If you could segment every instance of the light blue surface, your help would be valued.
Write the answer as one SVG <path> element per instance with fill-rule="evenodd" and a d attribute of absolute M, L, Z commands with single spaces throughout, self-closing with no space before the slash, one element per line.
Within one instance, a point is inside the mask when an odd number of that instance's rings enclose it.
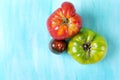
<path fill-rule="evenodd" d="M 120 0 L 70 0 L 75 6 L 76 10 L 81 16 L 83 20 L 83 26 L 87 27 L 97 32 L 106 38 L 106 39 L 108 43 L 108 52 L 105 58 L 105 59 L 98 63 L 91 65 L 82 65 L 77 62 L 70 57 L 67 53 L 60 55 L 59 56 L 51 53 L 48 48 L 48 44 L 51 39 L 51 38 L 47 30 L 46 23 L 46 21 L 48 17 L 53 11 L 59 7 L 64 0 L 0 0 L 0 80 L 120 80 L 120 39 L 119 35 L 120 31 Z"/>

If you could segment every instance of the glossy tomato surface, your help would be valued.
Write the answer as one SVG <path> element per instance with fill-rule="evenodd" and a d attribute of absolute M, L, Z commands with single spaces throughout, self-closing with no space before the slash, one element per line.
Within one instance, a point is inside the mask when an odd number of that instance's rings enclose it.
<path fill-rule="evenodd" d="M 52 39 L 49 44 L 49 47 L 52 52 L 56 54 L 60 54 L 66 50 L 67 48 L 67 42 L 64 40 L 56 40 Z"/>
<path fill-rule="evenodd" d="M 53 38 L 59 40 L 63 40 L 71 37 L 78 33 L 82 26 L 82 21 L 81 17 L 77 14 L 75 9 L 72 3 L 68 2 L 63 2 L 65 3 L 62 3 L 61 7 L 54 11 L 50 16 L 47 21 L 47 27 L 50 34 Z"/>
<path fill-rule="evenodd" d="M 91 30 L 86 28 L 82 28 L 80 32 L 75 36 L 71 39 L 68 45 L 68 52 L 74 59 L 80 63 L 85 64 L 90 64 L 95 63 L 103 59 L 106 54 L 107 50 L 107 45 L 106 41 L 102 36 Z"/>

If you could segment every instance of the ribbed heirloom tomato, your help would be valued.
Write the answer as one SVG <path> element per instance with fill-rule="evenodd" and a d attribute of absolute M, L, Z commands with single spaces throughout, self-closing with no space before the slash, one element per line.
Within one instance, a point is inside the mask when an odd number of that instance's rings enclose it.
<path fill-rule="evenodd" d="M 82 21 L 81 17 L 77 14 L 75 9 L 72 3 L 68 2 L 63 2 L 65 3 L 62 3 L 61 7 L 54 11 L 50 16 L 47 21 L 47 27 L 50 34 L 53 38 L 59 40 L 63 40 L 71 37 L 77 34 L 81 28 L 82 26 Z"/>
<path fill-rule="evenodd" d="M 90 64 L 95 63 L 101 60 L 105 57 L 107 50 L 107 44 L 105 39 L 97 33 L 91 30 L 86 28 L 82 28 L 79 33 L 72 38 L 68 44 L 68 52 L 74 59 L 80 63 L 85 64 Z"/>

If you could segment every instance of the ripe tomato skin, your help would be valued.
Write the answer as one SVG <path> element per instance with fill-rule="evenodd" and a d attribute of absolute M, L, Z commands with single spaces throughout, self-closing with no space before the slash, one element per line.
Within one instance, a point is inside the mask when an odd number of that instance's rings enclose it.
<path fill-rule="evenodd" d="M 72 3 L 68 2 L 63 2 L 65 3 L 62 3 L 61 7 L 54 11 L 49 17 L 47 21 L 47 28 L 50 34 L 54 39 L 59 40 L 64 40 L 72 37 L 78 33 L 82 26 L 82 19 L 76 12 L 74 7 Z"/>
<path fill-rule="evenodd" d="M 56 54 L 60 54 L 64 52 L 65 50 L 66 52 L 67 46 L 67 42 L 64 40 L 56 40 L 52 39 L 49 44 L 49 48 L 52 52 Z"/>
<path fill-rule="evenodd" d="M 97 62 L 101 60 L 105 57 L 107 50 L 107 43 L 106 41 L 102 36 L 95 32 L 91 30 L 86 28 L 82 28 L 80 32 L 72 38 L 68 44 L 68 50 L 67 50 L 70 55 L 78 62 L 82 64 L 92 64 Z"/>

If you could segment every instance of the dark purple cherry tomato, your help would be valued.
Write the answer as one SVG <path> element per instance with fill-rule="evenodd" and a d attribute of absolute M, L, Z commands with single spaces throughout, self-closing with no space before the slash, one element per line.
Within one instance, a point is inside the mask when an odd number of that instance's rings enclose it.
<path fill-rule="evenodd" d="M 54 53 L 59 54 L 65 51 L 67 47 L 67 42 L 64 40 L 58 40 L 52 39 L 49 46 L 51 51 Z"/>

